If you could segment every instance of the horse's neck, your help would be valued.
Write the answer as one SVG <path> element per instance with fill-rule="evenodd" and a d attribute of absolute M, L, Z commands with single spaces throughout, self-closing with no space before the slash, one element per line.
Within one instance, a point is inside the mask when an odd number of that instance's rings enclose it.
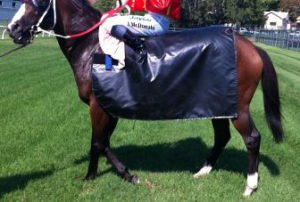
<path fill-rule="evenodd" d="M 57 4 L 57 22 L 56 26 L 54 30 L 57 34 L 64 35 L 66 36 L 80 33 L 90 28 L 94 25 L 99 21 L 101 17 L 100 13 L 93 9 L 84 2 L 84 0 L 75 0 L 71 1 L 65 0 Z M 95 33 L 95 32 L 86 36 L 80 37 L 75 39 L 59 40 L 58 41 L 62 49 L 66 56 L 71 56 L 72 52 L 76 46 L 78 46 L 84 38 L 89 37 Z"/>
<path fill-rule="evenodd" d="M 78 38 L 72 39 L 66 39 L 58 38 L 58 42 L 62 51 L 69 62 L 73 70 L 75 77 L 76 82 L 80 93 L 86 95 L 86 91 L 91 90 L 83 87 L 82 83 L 87 83 L 85 80 L 89 78 L 90 72 L 90 66 L 92 62 L 92 56 L 94 52 L 100 49 L 99 47 L 97 29 L 92 32 L 88 34 Z M 61 1 L 57 8 L 57 24 L 54 31 L 58 34 L 65 35 L 71 35 L 79 33 L 84 31 L 91 27 L 99 21 L 101 16 L 89 8 L 80 0 L 65 0 Z"/>
<path fill-rule="evenodd" d="M 64 32 L 59 34 L 69 35 L 76 34 L 76 33 L 84 31 L 91 27 L 99 21 L 102 15 L 86 3 L 85 2 L 84 4 L 85 0 L 64 0 L 57 4 L 57 24 L 56 29 L 60 29 L 56 31 L 59 32 Z"/>
<path fill-rule="evenodd" d="M 56 14 L 57 18 L 57 22 L 56 26 L 54 30 L 56 34 L 65 35 L 65 36 L 70 35 L 77 34 L 87 30 L 97 23 L 101 19 L 101 14 L 95 10 L 94 10 L 82 0 L 65 0 L 57 2 L 57 12 Z M 80 57 L 81 54 L 91 54 L 96 49 L 98 44 L 97 29 L 94 31 L 84 36 L 78 38 L 72 39 L 62 39 L 58 38 L 58 42 L 65 56 L 66 56 L 73 68 L 73 63 L 76 63 L 76 59 Z"/>

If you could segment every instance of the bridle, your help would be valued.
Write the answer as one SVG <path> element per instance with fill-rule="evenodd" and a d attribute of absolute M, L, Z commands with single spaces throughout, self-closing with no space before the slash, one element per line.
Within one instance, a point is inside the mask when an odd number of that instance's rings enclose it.
<path fill-rule="evenodd" d="M 43 30 L 40 26 L 46 16 L 52 7 L 53 11 L 53 24 L 51 28 L 49 28 L 49 30 L 53 30 L 55 27 L 57 22 L 56 15 L 56 0 L 49 0 L 49 3 L 47 4 L 41 4 L 39 3 L 35 0 L 23 0 L 23 3 L 27 3 L 28 4 L 41 16 L 39 20 L 36 24 L 32 26 L 30 32 L 35 35 L 40 32 L 42 31 L 46 31 L 47 30 Z"/>
<path fill-rule="evenodd" d="M 51 2 L 47 5 L 40 4 L 37 2 L 35 1 L 37 0 L 24 0 L 21 2 L 29 4 L 30 6 L 34 8 L 34 10 L 38 12 L 40 14 L 42 14 L 49 6 Z"/>
<path fill-rule="evenodd" d="M 24 44 L 23 44 L 16 48 L 1 55 L 0 56 L 1 57 L 3 57 L 7 55 L 20 49 L 25 47 L 32 42 L 37 33 L 43 32 L 56 37 L 67 39 L 80 37 L 87 34 L 91 32 L 97 28 L 106 21 L 106 19 L 114 15 L 114 14 L 123 10 L 127 4 L 120 4 L 120 6 L 107 12 L 103 14 L 101 20 L 93 26 L 85 31 L 83 32 L 71 35 L 67 35 L 67 36 L 54 33 L 47 30 L 42 29 L 40 26 L 46 16 L 52 7 L 53 11 L 53 24 L 51 28 L 48 29 L 52 31 L 55 27 L 57 22 L 56 7 L 56 0 L 49 0 L 49 1 L 48 5 L 42 5 L 36 2 L 36 0 L 22 0 L 23 3 L 26 3 L 30 5 L 37 13 L 41 15 L 40 19 L 39 20 L 36 24 L 31 27 L 29 31 L 31 36 L 29 41 Z"/>
<path fill-rule="evenodd" d="M 49 29 L 51 30 L 55 27 L 57 22 L 56 15 L 56 0 L 50 0 L 48 5 L 42 5 L 36 2 L 36 0 L 22 0 L 23 3 L 26 3 L 30 5 L 37 13 L 41 15 L 41 17 L 37 23 L 30 28 L 29 33 L 30 35 L 29 40 L 19 46 L 18 47 L 6 52 L 5 53 L 0 55 L 0 58 L 10 54 L 25 47 L 33 42 L 34 37 L 41 31 L 47 31 L 40 28 L 40 25 L 43 21 L 45 17 L 48 13 L 52 5 L 54 18 L 53 26 Z"/>
<path fill-rule="evenodd" d="M 71 35 L 62 35 L 58 34 L 48 31 L 49 30 L 53 30 L 55 27 L 57 22 L 56 7 L 56 0 L 50 0 L 48 5 L 41 5 L 36 2 L 36 0 L 23 0 L 24 3 L 28 3 L 29 4 L 39 13 L 43 13 L 37 24 L 32 26 L 31 28 L 31 32 L 35 35 L 40 32 L 43 32 L 56 37 L 67 39 L 80 37 L 87 34 L 91 32 L 97 28 L 106 21 L 106 19 L 114 15 L 114 14 L 123 10 L 127 4 L 127 0 L 123 5 L 121 3 L 119 7 L 118 7 L 109 11 L 104 13 L 102 16 L 101 20 L 90 28 L 83 32 Z M 52 6 L 53 12 L 53 26 L 47 30 L 41 29 L 40 25 L 43 21 L 45 17 L 48 13 L 50 10 Z"/>

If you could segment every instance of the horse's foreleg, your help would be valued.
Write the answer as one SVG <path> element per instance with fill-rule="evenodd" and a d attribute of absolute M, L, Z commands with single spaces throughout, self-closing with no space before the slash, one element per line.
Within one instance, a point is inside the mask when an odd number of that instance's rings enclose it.
<path fill-rule="evenodd" d="M 257 188 L 258 184 L 258 170 L 259 158 L 260 140 L 261 138 L 259 133 L 254 124 L 250 115 L 249 110 L 245 111 L 240 111 L 239 118 L 232 121 L 235 127 L 239 132 L 241 134 L 247 149 L 249 159 L 248 160 L 249 162 L 247 176 L 247 184 L 243 195 L 247 197 L 251 195 Z"/>
<path fill-rule="evenodd" d="M 209 174 L 222 152 L 224 148 L 230 139 L 229 120 L 227 119 L 213 119 L 212 121 L 214 129 L 214 145 L 210 153 L 203 166 L 198 173 L 194 174 L 194 177 L 197 178 L 201 176 Z"/>
<path fill-rule="evenodd" d="M 94 179 L 96 176 L 98 165 L 99 157 L 101 153 L 103 154 L 105 153 L 105 149 L 109 147 L 109 145 L 110 137 L 117 123 L 118 119 L 115 119 L 111 117 L 106 113 L 103 110 L 95 99 L 93 99 L 90 103 L 90 115 L 92 127 L 92 136 L 90 152 L 90 160 L 89 165 L 88 172 L 86 176 L 86 179 Z"/>
<path fill-rule="evenodd" d="M 110 138 L 116 126 L 118 119 L 113 118 L 106 114 L 95 99 L 90 102 L 90 113 L 92 125 L 92 137 L 90 155 L 90 160 L 88 172 L 85 179 L 94 179 L 97 172 L 98 162 L 100 154 L 104 154 L 112 165 L 117 171 L 118 174 L 126 180 L 133 183 L 138 183 L 138 178 L 134 175 L 130 175 L 127 169 L 113 154 L 110 149 Z"/>

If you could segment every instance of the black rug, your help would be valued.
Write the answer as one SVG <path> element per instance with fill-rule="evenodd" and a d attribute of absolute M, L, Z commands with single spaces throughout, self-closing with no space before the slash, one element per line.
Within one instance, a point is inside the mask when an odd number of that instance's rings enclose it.
<path fill-rule="evenodd" d="M 231 29 L 224 27 L 210 27 L 170 33 L 157 37 L 151 37 L 146 40 L 146 45 L 148 53 L 144 60 L 137 62 L 135 53 L 128 47 L 126 47 L 126 67 L 122 70 L 107 70 L 102 66 L 94 65 L 92 69 L 93 90 L 95 93 L 100 104 L 106 112 L 115 117 L 130 119 L 151 120 L 191 119 L 200 118 L 232 118 L 237 117 L 237 86 L 236 55 L 234 43 L 234 36 Z"/>

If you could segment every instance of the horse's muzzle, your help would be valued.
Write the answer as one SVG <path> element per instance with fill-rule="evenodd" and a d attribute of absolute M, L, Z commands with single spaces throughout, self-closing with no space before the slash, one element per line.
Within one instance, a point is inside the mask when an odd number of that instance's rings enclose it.
<path fill-rule="evenodd" d="M 9 35 L 13 40 L 14 43 L 19 44 L 27 45 L 27 44 L 31 43 L 32 39 L 32 35 L 30 30 L 24 31 L 23 30 L 21 26 L 17 23 L 14 24 L 7 28 Z"/>

